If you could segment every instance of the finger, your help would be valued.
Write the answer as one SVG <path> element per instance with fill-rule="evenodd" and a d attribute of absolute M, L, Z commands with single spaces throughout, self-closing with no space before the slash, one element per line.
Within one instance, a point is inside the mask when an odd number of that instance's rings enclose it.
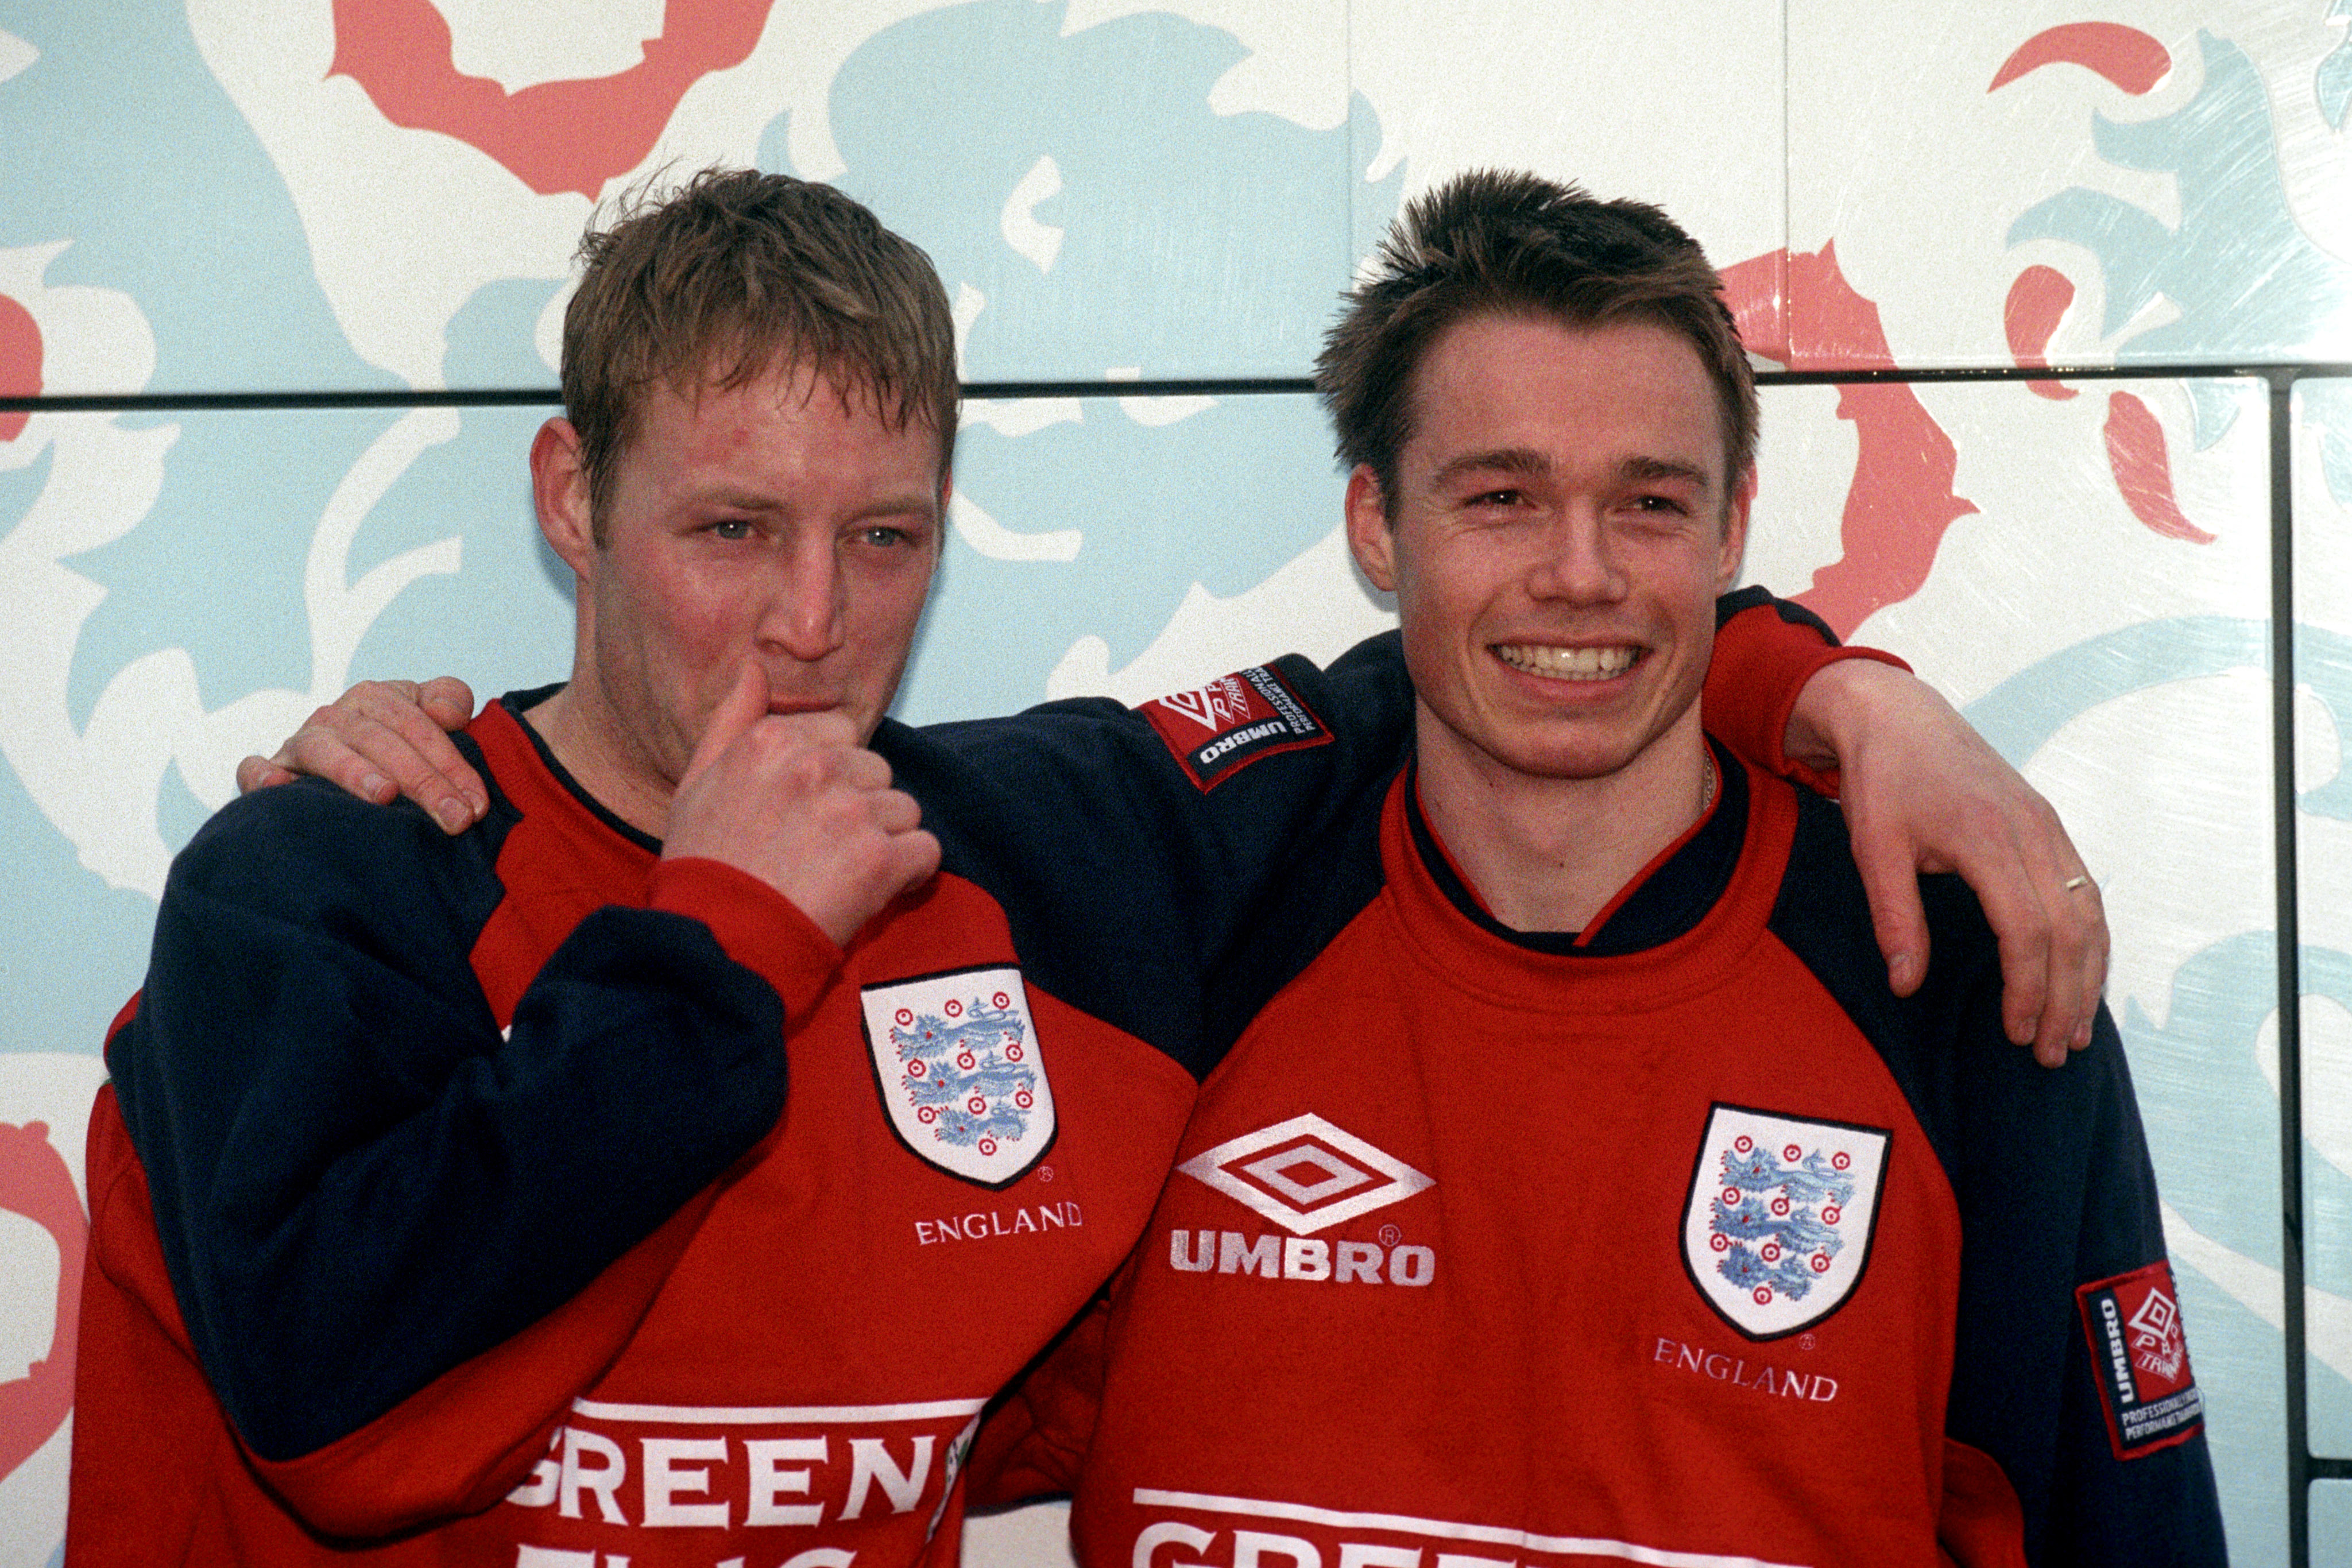
<path fill-rule="evenodd" d="M 2110 940 L 2102 892 L 2067 835 L 2061 818 L 2045 805 L 2035 824 L 2058 889 L 2053 903 L 2053 970 L 2065 984 L 2053 983 L 2053 1002 L 2037 1040 L 2037 1057 L 2047 1065 L 2061 1065 L 2068 1051 L 2081 1051 L 2090 1042 L 2107 974 Z"/>
<path fill-rule="evenodd" d="M 291 782 L 297 775 L 258 755 L 247 755 L 237 765 L 235 777 L 239 795 L 253 793 L 258 789 Z"/>
<path fill-rule="evenodd" d="M 398 787 L 362 752 L 346 744 L 338 731 L 353 724 L 353 716 L 321 707 L 268 762 L 280 770 L 325 779 L 347 792 L 378 804 L 387 804 L 399 796 Z"/>
<path fill-rule="evenodd" d="M 1952 831 L 1945 834 L 1951 869 L 1959 874 L 1976 894 L 1985 918 L 1997 937 L 2003 984 L 2002 1014 L 2004 1033 L 2017 1045 L 2036 1045 L 2050 997 L 2053 908 L 2063 877 L 2019 840 L 2015 817 L 2009 810 L 1979 805 L 1951 823 Z"/>
<path fill-rule="evenodd" d="M 2086 880 L 2078 890 L 2074 890 L 2069 904 L 2082 913 L 2084 926 L 2076 966 L 2082 987 L 2072 1031 L 2065 1041 L 2072 1051 L 2084 1050 L 2090 1043 L 2107 971 L 2110 941 L 2102 895 L 2095 881 Z"/>
<path fill-rule="evenodd" d="M 448 832 L 461 831 L 488 812 L 488 794 L 483 780 L 449 737 L 447 731 L 471 717 L 472 694 L 460 681 L 443 676 L 420 687 L 405 683 L 381 683 L 346 694 L 346 702 L 355 698 L 361 720 L 345 738 L 354 748 L 363 750 L 397 785 L 401 793 L 425 809 Z"/>
<path fill-rule="evenodd" d="M 2033 1055 L 2046 1068 L 2063 1065 L 2074 1039 L 2096 1008 L 2097 989 L 2087 986 L 2087 949 L 2095 945 L 2094 929 L 2103 929 L 2096 892 L 2053 810 L 2037 798 L 2021 816 L 2014 817 L 2017 852 L 2021 871 L 2041 910 L 2047 933 L 2044 963 L 2044 997 L 2037 1016 L 2032 1021 Z"/>
<path fill-rule="evenodd" d="M 2090 1007 L 2095 1008 L 2095 992 L 2086 992 L 2084 955 L 2090 930 L 2088 895 L 2093 885 L 2085 878 L 2078 887 L 2067 887 L 2065 878 L 2055 882 L 2046 902 L 2051 930 L 2048 962 L 2048 997 L 2037 1024 L 2033 1047 L 2036 1059 L 2048 1068 L 2063 1065 Z"/>
<path fill-rule="evenodd" d="M 895 836 L 891 842 L 898 873 L 892 897 L 899 896 L 927 883 L 937 873 L 941 858 L 940 846 L 936 837 L 926 830 L 916 829 Z"/>
<path fill-rule="evenodd" d="M 889 790 L 892 776 L 888 763 L 877 754 L 858 747 L 836 743 L 830 746 L 824 754 L 833 760 L 835 779 L 855 789 L 879 794 Z M 847 726 L 843 726 L 843 734 L 852 733 Z"/>
<path fill-rule="evenodd" d="M 2011 1041 L 2021 1046 L 2038 1046 L 2052 987 L 2051 911 L 2021 861 L 2011 852 L 2000 866 L 1980 863 L 1961 868 L 1997 936 L 2003 983 L 2002 1011 L 2004 1031 Z M 2001 849 L 2011 848 L 2008 840 L 2000 840 Z"/>
<path fill-rule="evenodd" d="M 711 714 L 679 782 L 680 788 L 709 768 L 717 758 L 765 716 L 768 696 L 768 682 L 757 664 L 746 663 L 739 672 L 734 683 Z"/>
<path fill-rule="evenodd" d="M 816 749 L 864 750 L 854 725 L 845 716 L 829 710 L 769 715 L 761 722 L 795 746 Z M 866 752 L 879 761 L 878 755 Z"/>
<path fill-rule="evenodd" d="M 919 827 L 921 820 L 920 806 L 912 797 L 902 791 L 885 789 L 873 795 L 869 808 L 875 825 L 886 833 L 898 834 L 910 833 Z"/>
<path fill-rule="evenodd" d="M 446 833 L 464 832 L 487 809 L 487 796 L 478 779 L 441 730 L 388 683 L 373 683 L 373 692 L 355 688 L 334 705 L 317 711 L 272 760 L 299 772 L 327 778 L 350 792 L 381 804 L 405 796 L 430 814 Z M 475 800 L 448 769 L 456 769 L 480 797 Z"/>
<path fill-rule="evenodd" d="M 443 729 L 453 731 L 462 727 L 474 715 L 475 696 L 468 685 L 458 677 L 444 675 L 426 681 L 417 688 L 417 703 Z"/>
<path fill-rule="evenodd" d="M 1931 942 L 1920 898 L 1914 853 L 1897 835 L 1857 828 L 1853 836 L 1853 852 L 1869 904 L 1874 930 L 1887 964 L 1889 985 L 1897 996 L 1908 997 L 1916 991 L 1926 974 Z"/>

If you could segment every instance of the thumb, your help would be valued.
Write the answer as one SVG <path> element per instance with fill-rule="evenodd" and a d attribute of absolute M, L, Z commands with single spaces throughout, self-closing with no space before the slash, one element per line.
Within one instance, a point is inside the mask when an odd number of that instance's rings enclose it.
<path fill-rule="evenodd" d="M 680 787 L 709 768 L 719 757 L 765 714 L 768 699 L 767 677 L 756 664 L 745 663 L 732 686 L 712 712 L 694 752 L 679 781 Z"/>

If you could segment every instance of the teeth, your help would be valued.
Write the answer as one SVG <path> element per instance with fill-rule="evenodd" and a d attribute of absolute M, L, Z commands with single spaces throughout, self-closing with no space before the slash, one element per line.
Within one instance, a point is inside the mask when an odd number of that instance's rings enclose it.
<path fill-rule="evenodd" d="M 1638 656 L 1638 649 L 1627 645 L 1568 648 L 1543 645 L 1507 644 L 1496 646 L 1496 654 L 1513 668 L 1549 678 L 1575 680 L 1597 680 L 1613 676 L 1631 667 Z"/>

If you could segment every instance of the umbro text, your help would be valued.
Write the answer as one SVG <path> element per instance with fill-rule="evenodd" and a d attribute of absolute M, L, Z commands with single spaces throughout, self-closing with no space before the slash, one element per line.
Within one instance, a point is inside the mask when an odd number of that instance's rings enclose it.
<path fill-rule="evenodd" d="M 1370 1242 L 1261 1234 L 1255 1236 L 1203 1228 L 1196 1231 L 1179 1229 L 1170 1231 L 1169 1258 L 1172 1268 L 1183 1272 L 1255 1275 L 1272 1280 L 1426 1286 L 1435 1278 L 1435 1253 L 1430 1247 L 1410 1244 L 1383 1247 Z"/>

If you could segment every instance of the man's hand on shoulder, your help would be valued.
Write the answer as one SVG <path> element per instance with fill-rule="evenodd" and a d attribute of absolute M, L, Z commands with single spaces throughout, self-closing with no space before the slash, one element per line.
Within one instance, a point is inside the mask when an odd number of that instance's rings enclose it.
<path fill-rule="evenodd" d="M 2100 894 L 2053 808 L 1928 685 L 1894 665 L 1844 659 L 1821 669 L 1804 687 L 1791 717 L 1786 748 L 1790 757 L 1821 767 L 1837 767 L 1853 855 L 1864 882 L 1893 989 L 1905 996 L 1917 989 L 1929 962 L 1928 936 L 1915 878 L 1920 872 L 1957 872 L 1970 885 L 1999 938 L 2004 979 L 2003 1022 L 2012 1041 L 2032 1045 L 2044 1066 L 2056 1066 L 2088 1043 L 2106 971 L 2109 940 Z"/>
<path fill-rule="evenodd" d="M 862 745 L 850 721 L 835 713 L 768 716 L 766 678 L 749 665 L 712 717 L 672 798 L 664 841 L 664 858 L 699 857 L 725 862 L 772 886 L 841 946 L 894 898 L 929 879 L 938 869 L 941 848 L 922 826 L 914 799 L 890 787 L 889 764 Z"/>
<path fill-rule="evenodd" d="M 461 728 L 474 715 L 474 697 L 467 684 L 446 675 L 421 684 L 401 681 L 360 683 L 329 706 L 320 708 L 270 758 L 249 755 L 239 763 L 236 776 L 241 794 L 284 782 L 305 774 L 325 778 L 350 793 L 383 805 L 403 795 L 426 810 L 446 833 L 461 833 L 484 816 L 489 800 L 484 783 L 445 733 Z"/>

